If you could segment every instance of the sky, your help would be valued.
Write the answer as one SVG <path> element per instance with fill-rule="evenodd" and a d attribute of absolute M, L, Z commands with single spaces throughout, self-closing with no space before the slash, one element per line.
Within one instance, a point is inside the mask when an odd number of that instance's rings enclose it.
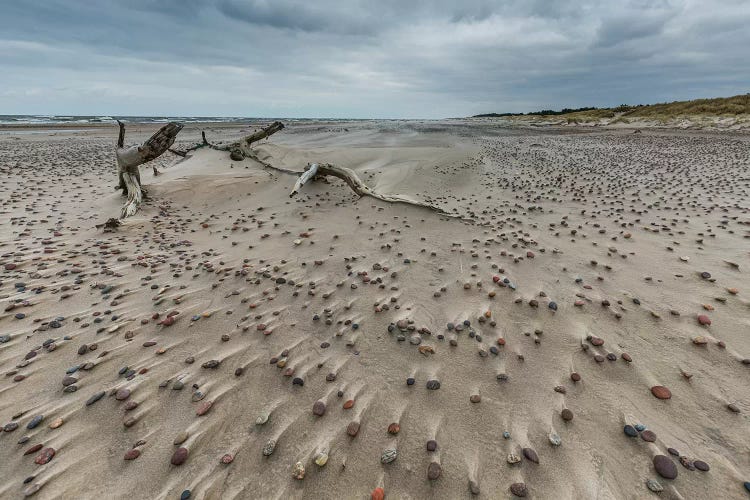
<path fill-rule="evenodd" d="M 368 0 L 0 0 L 0 114 L 382 118 L 444 118 L 491 112 L 521 112 L 568 107 L 640 104 L 750 93 L 750 0 Z"/>

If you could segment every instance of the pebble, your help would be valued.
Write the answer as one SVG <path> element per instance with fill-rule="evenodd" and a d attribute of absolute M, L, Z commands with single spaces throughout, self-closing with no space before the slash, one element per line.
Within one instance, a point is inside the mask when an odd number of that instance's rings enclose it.
<path fill-rule="evenodd" d="M 527 485 L 521 482 L 517 482 L 519 483 L 514 483 L 510 485 L 510 490 L 513 495 L 517 497 L 526 497 L 528 493 Z"/>
<path fill-rule="evenodd" d="M 560 446 L 561 444 L 561 440 L 560 436 L 553 432 L 552 432 L 548 435 L 550 443 L 554 446 Z"/>
<path fill-rule="evenodd" d="M 470 491 L 472 495 L 479 495 L 481 490 L 480 489 L 479 484 L 475 481 L 470 479 L 469 484 L 469 491 Z"/>
<path fill-rule="evenodd" d="M 700 460 L 695 460 L 693 463 L 694 467 L 698 470 L 705 472 L 709 471 L 710 469 L 709 465 L 705 462 Z"/>
<path fill-rule="evenodd" d="M 262 411 L 258 416 L 256 419 L 256 425 L 263 425 L 268 422 L 268 421 L 270 417 L 270 413 L 266 411 Z"/>
<path fill-rule="evenodd" d="M 31 419 L 27 425 L 27 429 L 31 430 L 38 426 L 42 421 L 43 421 L 44 417 L 43 415 L 37 415 Z"/>
<path fill-rule="evenodd" d="M 525 458 L 532 462 L 536 464 L 539 464 L 539 458 L 537 454 L 533 449 L 529 448 L 523 448 L 523 454 Z"/>
<path fill-rule="evenodd" d="M 437 390 L 439 389 L 441 384 L 438 380 L 432 379 L 427 381 L 426 386 L 428 390 Z"/>
<path fill-rule="evenodd" d="M 328 460 L 328 453 L 325 451 L 321 451 L 316 454 L 314 458 L 314 463 L 320 467 L 321 467 L 325 466 Z"/>
<path fill-rule="evenodd" d="M 427 451 L 432 452 L 436 451 L 438 447 L 438 445 L 437 441 L 433 440 L 428 440 L 426 446 Z"/>
<path fill-rule="evenodd" d="M 431 462 L 428 467 L 428 471 L 427 476 L 429 480 L 436 480 L 440 477 L 442 470 L 441 465 L 436 462 Z"/>
<path fill-rule="evenodd" d="M 305 470 L 304 465 L 300 462 L 296 462 L 293 468 L 292 473 L 292 477 L 295 479 L 299 480 L 303 480 L 305 476 Z"/>
<path fill-rule="evenodd" d="M 198 416 L 202 416 L 208 413 L 211 409 L 213 405 L 213 401 L 208 401 L 201 403 L 198 407 L 195 414 Z"/>
<path fill-rule="evenodd" d="M 95 394 L 90 397 L 86 402 L 86 406 L 90 406 L 92 405 L 101 399 L 105 395 L 105 391 L 101 391 L 101 392 Z M 68 386 L 71 387 L 75 387 L 73 386 Z"/>
<path fill-rule="evenodd" d="M 43 444 L 36 444 L 27 449 L 24 453 L 24 456 L 32 454 L 37 452 L 43 448 Z M 21 444 L 20 441 L 19 444 Z"/>
<path fill-rule="evenodd" d="M 119 389 L 115 394 L 115 399 L 119 401 L 122 401 L 126 399 L 130 396 L 131 391 L 128 389 L 122 388 L 124 389 Z"/>
<path fill-rule="evenodd" d="M 652 394 L 659 399 L 666 400 L 671 398 L 671 391 L 667 387 L 661 386 L 653 386 L 651 389 Z"/>
<path fill-rule="evenodd" d="M 124 460 L 133 460 L 139 457 L 141 453 L 140 450 L 136 449 L 131 449 L 126 452 L 124 456 Z"/>
<path fill-rule="evenodd" d="M 681 456 L 680 455 L 679 460 L 681 464 L 682 465 L 689 470 L 695 470 L 695 468 L 692 460 L 685 456 Z"/>
<path fill-rule="evenodd" d="M 562 410 L 561 415 L 562 419 L 566 421 L 570 421 L 573 420 L 574 416 L 573 412 L 569 409 L 566 408 Z"/>
<path fill-rule="evenodd" d="M 177 466 L 181 465 L 187 460 L 189 452 L 187 448 L 183 447 L 179 447 L 173 454 L 171 460 L 171 464 Z"/>
<path fill-rule="evenodd" d="M 186 441 L 189 437 L 189 433 L 186 431 L 180 431 L 182 432 L 178 433 L 173 442 L 174 446 L 178 446 Z"/>
<path fill-rule="evenodd" d="M 319 400 L 314 403 L 313 408 L 312 410 L 314 415 L 319 416 L 319 417 L 324 415 L 326 411 L 326 406 L 324 402 Z"/>
<path fill-rule="evenodd" d="M 372 491 L 371 496 L 371 500 L 384 500 L 385 497 L 383 488 L 379 487 L 377 487 Z"/>
<path fill-rule="evenodd" d="M 347 429 L 347 434 L 352 437 L 354 437 L 358 434 L 360 427 L 360 426 L 359 422 L 353 421 L 348 424 Z"/>
<path fill-rule="evenodd" d="M 397 435 L 400 431 L 400 425 L 397 423 L 391 423 L 388 427 L 387 432 L 392 435 Z"/>
<path fill-rule="evenodd" d="M 274 451 L 276 447 L 276 441 L 272 439 L 270 439 L 264 446 L 262 450 L 262 454 L 265 456 L 270 456 Z"/>
<path fill-rule="evenodd" d="M 385 464 L 390 463 L 396 460 L 398 454 L 396 449 L 386 449 L 381 455 L 381 462 Z"/>
<path fill-rule="evenodd" d="M 657 481 L 653 479 L 649 479 L 645 482 L 649 490 L 653 492 L 658 493 L 662 492 L 664 489 L 662 485 Z"/>
<path fill-rule="evenodd" d="M 638 433 L 636 429 L 631 425 L 625 425 L 623 429 L 625 434 L 629 437 L 634 437 L 638 436 Z"/>
<path fill-rule="evenodd" d="M 641 434 L 642 439 L 647 442 L 655 442 L 657 437 L 656 434 L 652 431 L 648 430 L 644 430 Z"/>
<path fill-rule="evenodd" d="M 711 322 L 710 318 L 706 315 L 698 315 L 697 318 L 698 323 L 704 326 L 710 326 L 712 322 Z"/>
<path fill-rule="evenodd" d="M 506 460 L 508 463 L 512 465 L 520 462 L 521 461 L 521 457 L 513 453 L 511 453 L 507 455 Z"/>
<path fill-rule="evenodd" d="M 35 463 L 39 465 L 43 465 L 47 463 L 53 459 L 56 453 L 54 448 L 48 447 L 50 448 L 44 448 L 40 454 L 35 458 Z"/>
<path fill-rule="evenodd" d="M 678 474 L 677 469 L 673 461 L 666 456 L 662 455 L 656 455 L 653 459 L 653 464 L 654 468 L 658 474 L 662 477 L 666 479 L 675 479 Z"/>

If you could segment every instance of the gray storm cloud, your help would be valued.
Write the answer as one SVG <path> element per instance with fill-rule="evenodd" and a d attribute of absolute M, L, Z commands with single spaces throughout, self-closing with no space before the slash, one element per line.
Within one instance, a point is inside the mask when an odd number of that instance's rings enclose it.
<path fill-rule="evenodd" d="M 517 111 L 590 105 L 604 106 L 740 94 L 750 89 L 750 69 L 746 47 L 750 46 L 750 2 L 738 1 L 680 0 L 607 2 L 526 0 L 410 1 L 183 0 L 79 1 L 67 0 L 23 1 L 0 0 L 0 114 L 206 115 L 288 117 L 412 117 L 435 118 L 495 111 Z"/>

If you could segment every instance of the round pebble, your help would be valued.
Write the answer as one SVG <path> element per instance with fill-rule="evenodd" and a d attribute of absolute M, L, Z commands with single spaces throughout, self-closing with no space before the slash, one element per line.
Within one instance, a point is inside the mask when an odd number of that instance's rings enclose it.
<path fill-rule="evenodd" d="M 326 410 L 326 406 L 324 402 L 319 400 L 314 403 L 313 408 L 313 414 L 317 416 L 322 416 L 325 414 Z"/>
<path fill-rule="evenodd" d="M 428 390 L 438 390 L 440 387 L 440 382 L 437 380 L 433 379 L 427 381 L 426 386 Z"/>
<path fill-rule="evenodd" d="M 677 469 L 673 461 L 664 455 L 656 455 L 653 459 L 653 464 L 654 468 L 658 474 L 662 477 L 666 479 L 675 479 L 678 474 Z"/>
<path fill-rule="evenodd" d="M 527 486 L 523 482 L 511 483 L 510 490 L 513 495 L 517 497 L 522 497 L 522 498 L 527 496 L 528 492 Z"/>

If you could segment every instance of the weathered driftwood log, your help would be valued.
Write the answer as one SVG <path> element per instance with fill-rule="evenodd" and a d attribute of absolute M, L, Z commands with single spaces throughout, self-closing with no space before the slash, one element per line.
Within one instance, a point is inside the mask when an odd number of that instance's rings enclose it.
<path fill-rule="evenodd" d="M 302 173 L 296 182 L 289 196 L 294 197 L 307 182 L 327 176 L 333 176 L 342 179 L 359 197 L 369 196 L 390 203 L 401 203 L 426 208 L 437 212 L 442 215 L 455 218 L 460 218 L 460 216 L 446 212 L 439 207 L 423 202 L 397 195 L 384 195 L 373 190 L 363 183 L 354 171 L 345 167 L 340 167 L 328 164 L 318 164 L 314 163 L 308 165 L 306 171 Z M 270 167 L 284 172 L 288 172 L 287 170 Z"/>
<path fill-rule="evenodd" d="M 231 159 L 236 161 L 240 161 L 246 158 L 254 158 L 254 154 L 250 148 L 252 144 L 270 136 L 284 128 L 283 123 L 277 121 L 266 127 L 261 129 L 237 141 L 226 144 L 213 144 L 208 141 L 206 137 L 205 130 L 201 132 L 202 138 L 202 142 L 188 148 L 185 152 L 169 150 L 174 153 L 184 157 L 187 153 L 204 147 L 208 147 L 216 150 L 225 151 L 229 151 Z"/>
<path fill-rule="evenodd" d="M 135 214 L 143 198 L 143 190 L 140 179 L 139 166 L 156 158 L 169 149 L 175 141 L 176 136 L 182 128 L 182 124 L 171 122 L 165 125 L 150 138 L 141 145 L 136 145 L 126 148 L 124 147 L 125 125 L 118 120 L 118 124 L 120 128 L 116 151 L 116 156 L 119 173 L 119 188 L 123 189 L 127 199 L 125 204 L 121 211 L 121 219 Z"/>

